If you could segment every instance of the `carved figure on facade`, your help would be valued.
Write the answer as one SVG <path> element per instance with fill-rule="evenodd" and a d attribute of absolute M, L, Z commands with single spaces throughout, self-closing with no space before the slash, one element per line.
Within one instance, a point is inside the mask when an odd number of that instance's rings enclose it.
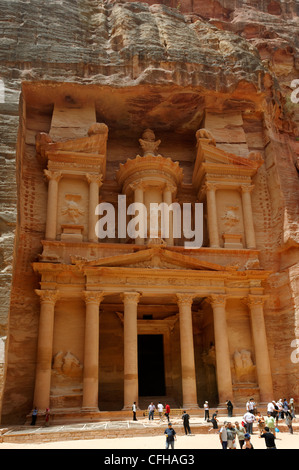
<path fill-rule="evenodd" d="M 71 194 L 66 194 L 65 197 L 65 205 L 62 210 L 62 215 L 66 216 L 68 220 L 69 219 L 73 222 L 77 223 L 79 218 L 84 215 L 85 211 L 81 209 L 79 204 L 82 198 L 82 196 L 81 195 Z"/>
<path fill-rule="evenodd" d="M 143 133 L 141 139 L 139 139 L 139 142 L 144 152 L 144 156 L 151 155 L 157 155 L 159 144 L 160 146 L 161 140 L 155 140 L 155 136 L 154 132 L 150 129 L 146 129 Z"/>
<path fill-rule="evenodd" d="M 253 363 L 251 355 L 251 351 L 246 349 L 241 349 L 240 351 L 236 350 L 233 355 L 233 379 L 235 383 L 255 383 L 256 381 L 255 369 L 257 369 Z"/>
<path fill-rule="evenodd" d="M 53 357 L 53 364 L 52 368 L 57 374 L 66 376 L 70 378 L 76 378 L 81 377 L 82 373 L 83 367 L 79 360 L 69 351 L 66 353 L 60 351 Z"/>

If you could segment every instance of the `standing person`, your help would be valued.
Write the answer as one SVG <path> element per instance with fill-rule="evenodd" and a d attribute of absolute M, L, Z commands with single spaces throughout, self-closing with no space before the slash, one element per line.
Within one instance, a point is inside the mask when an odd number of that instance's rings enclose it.
<path fill-rule="evenodd" d="M 205 401 L 204 406 L 204 420 L 208 420 L 209 418 L 209 406 L 208 401 Z"/>
<path fill-rule="evenodd" d="M 265 439 L 265 442 L 267 449 L 276 449 L 275 440 L 275 436 L 272 432 L 271 434 L 269 427 L 266 426 L 264 431 L 260 437 Z"/>
<path fill-rule="evenodd" d="M 213 426 L 213 427 L 208 430 L 211 431 L 213 429 L 218 429 L 218 410 L 215 410 L 215 411 L 212 416 L 211 420 L 208 421 L 211 422 Z"/>
<path fill-rule="evenodd" d="M 291 413 L 293 418 L 295 418 L 295 408 L 294 399 L 292 398 L 291 397 L 289 403 L 290 411 Z"/>
<path fill-rule="evenodd" d="M 243 422 L 244 420 L 246 430 L 248 434 L 253 434 L 253 424 L 255 420 L 255 416 L 250 412 L 246 412 L 244 416 L 243 417 Z"/>
<path fill-rule="evenodd" d="M 242 449 L 243 446 L 245 441 L 244 438 L 246 431 L 244 427 L 242 425 L 240 426 L 239 422 L 235 422 L 235 426 L 236 434 L 237 434 L 240 447 Z"/>
<path fill-rule="evenodd" d="M 165 435 L 166 433 L 166 449 L 169 449 L 170 445 L 173 450 L 174 448 L 174 442 L 176 439 L 176 433 L 174 429 L 173 430 L 172 425 L 169 421 L 168 426 L 164 432 Z"/>
<path fill-rule="evenodd" d="M 253 413 L 251 414 L 255 414 L 255 403 L 253 398 L 249 398 L 251 399 L 246 403 L 246 409 L 247 411 Z"/>
<path fill-rule="evenodd" d="M 219 437 L 222 447 L 222 449 L 226 450 L 227 448 L 227 443 L 228 439 L 227 434 L 227 423 L 228 422 L 224 421 L 223 426 L 220 428 L 219 433 Z"/>
<path fill-rule="evenodd" d="M 36 423 L 36 422 L 38 411 L 39 410 L 35 407 L 32 413 L 32 418 L 31 425 L 35 425 Z"/>
<path fill-rule="evenodd" d="M 45 418 L 45 426 L 49 427 L 47 426 L 49 426 L 50 416 L 50 412 L 49 408 L 46 409 Z"/>
<path fill-rule="evenodd" d="M 283 407 L 282 399 L 278 399 L 280 400 L 276 403 L 276 405 L 278 408 L 278 416 L 276 422 L 278 425 L 278 418 L 281 419 L 283 419 L 284 418 Z"/>
<path fill-rule="evenodd" d="M 190 418 L 189 414 L 185 411 L 184 411 L 182 416 L 184 429 L 186 435 L 191 434 L 191 431 L 189 422 Z"/>
<path fill-rule="evenodd" d="M 258 412 L 257 415 L 256 420 L 257 418 L 258 424 L 258 428 L 260 435 L 261 435 L 264 430 L 265 426 L 265 420 L 263 416 L 262 416 L 260 412 Z"/>
<path fill-rule="evenodd" d="M 289 409 L 289 406 L 286 398 L 284 398 L 283 405 L 283 410 L 286 415 L 286 411 L 287 413 Z"/>
<path fill-rule="evenodd" d="M 158 414 L 159 412 L 160 421 L 162 421 L 163 417 L 163 412 L 164 408 L 162 403 L 160 402 L 158 402 L 157 406 Z"/>
<path fill-rule="evenodd" d="M 228 416 L 228 417 L 232 417 L 233 415 L 233 405 L 231 401 L 229 400 L 225 403 L 227 404 Z"/>
<path fill-rule="evenodd" d="M 236 434 L 237 434 L 236 430 L 233 426 L 231 422 L 229 422 L 227 426 L 227 448 L 230 449 L 236 449 Z"/>
<path fill-rule="evenodd" d="M 243 449 L 247 450 L 251 450 L 254 449 L 254 448 L 251 442 L 250 441 L 251 436 L 250 435 L 249 433 L 245 433 L 244 438 L 245 442 L 242 448 Z"/>
<path fill-rule="evenodd" d="M 134 421 L 137 421 L 136 412 L 137 414 L 137 406 L 135 401 L 132 406 L 133 418 Z"/>
<path fill-rule="evenodd" d="M 154 413 L 155 409 L 156 409 L 154 404 L 152 403 L 154 402 L 151 402 L 148 408 L 149 414 L 149 420 L 154 419 Z"/>
<path fill-rule="evenodd" d="M 165 415 L 169 423 L 170 417 L 170 407 L 167 403 L 165 406 Z"/>
<path fill-rule="evenodd" d="M 270 431 L 275 437 L 275 420 L 273 416 L 268 412 L 266 417 L 265 420 L 266 427 L 265 428 L 267 427 Z"/>
<path fill-rule="evenodd" d="M 285 420 L 286 424 L 288 427 L 291 434 L 293 434 L 293 430 L 292 423 L 293 418 L 291 413 L 289 409 L 286 411 L 285 412 Z"/>

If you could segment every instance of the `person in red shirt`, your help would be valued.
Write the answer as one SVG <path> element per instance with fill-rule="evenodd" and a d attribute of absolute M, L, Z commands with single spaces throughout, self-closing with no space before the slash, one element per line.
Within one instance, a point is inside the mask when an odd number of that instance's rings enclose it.
<path fill-rule="evenodd" d="M 170 407 L 167 403 L 165 406 L 165 416 L 167 417 L 168 423 L 169 421 L 170 417 L 169 419 L 170 411 Z"/>

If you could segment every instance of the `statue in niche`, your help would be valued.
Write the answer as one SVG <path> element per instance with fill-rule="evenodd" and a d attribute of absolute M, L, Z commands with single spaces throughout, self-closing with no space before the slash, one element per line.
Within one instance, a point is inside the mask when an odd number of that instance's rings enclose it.
<path fill-rule="evenodd" d="M 227 206 L 223 216 L 221 217 L 228 233 L 231 230 L 239 223 L 240 219 L 240 217 L 235 213 L 239 210 L 239 206 Z"/>
<path fill-rule="evenodd" d="M 202 128 L 203 129 L 199 129 L 196 133 L 196 137 L 197 141 L 201 139 L 207 140 L 209 145 L 217 146 L 216 145 L 216 141 L 211 132 L 206 129 Z"/>
<path fill-rule="evenodd" d="M 62 210 L 62 215 L 66 216 L 68 219 L 75 223 L 77 223 L 79 218 L 83 215 L 84 215 L 84 211 L 80 209 L 79 203 L 82 199 L 81 195 L 78 195 L 66 194 L 65 197 L 66 204 Z"/>
<path fill-rule="evenodd" d="M 234 367 L 233 370 L 235 378 L 235 382 L 240 383 L 251 383 L 256 381 L 255 372 L 256 367 L 253 363 L 251 356 L 251 351 L 243 349 L 239 351 L 237 349 L 234 353 L 233 358 Z"/>
<path fill-rule="evenodd" d="M 152 155 L 157 155 L 158 148 L 161 142 L 161 140 L 156 141 L 154 132 L 150 129 L 146 129 L 143 133 L 141 139 L 139 139 L 139 142 L 144 152 L 143 156 Z"/>
<path fill-rule="evenodd" d="M 72 378 L 76 378 L 81 376 L 82 374 L 83 367 L 78 359 L 69 351 L 65 355 L 61 350 L 53 357 L 53 364 L 52 369 L 59 375 L 66 376 Z"/>

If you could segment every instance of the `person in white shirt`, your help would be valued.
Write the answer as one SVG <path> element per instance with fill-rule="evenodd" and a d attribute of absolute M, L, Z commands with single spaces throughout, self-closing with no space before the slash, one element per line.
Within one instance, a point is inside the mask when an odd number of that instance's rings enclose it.
<path fill-rule="evenodd" d="M 204 420 L 208 420 L 209 418 L 209 408 L 208 401 L 205 401 L 204 406 Z"/>
<path fill-rule="evenodd" d="M 137 421 L 136 413 L 137 411 L 137 406 L 135 401 L 132 406 L 133 416 L 133 420 L 136 421 Z"/>
<path fill-rule="evenodd" d="M 163 417 L 163 412 L 164 408 L 162 403 L 160 401 L 157 405 L 157 408 L 159 415 L 161 421 Z"/>
<path fill-rule="evenodd" d="M 253 424 L 255 420 L 255 416 L 250 412 L 246 412 L 244 416 L 243 417 L 243 421 L 244 421 L 247 433 L 251 434 L 253 433 L 252 428 L 253 430 Z"/>

